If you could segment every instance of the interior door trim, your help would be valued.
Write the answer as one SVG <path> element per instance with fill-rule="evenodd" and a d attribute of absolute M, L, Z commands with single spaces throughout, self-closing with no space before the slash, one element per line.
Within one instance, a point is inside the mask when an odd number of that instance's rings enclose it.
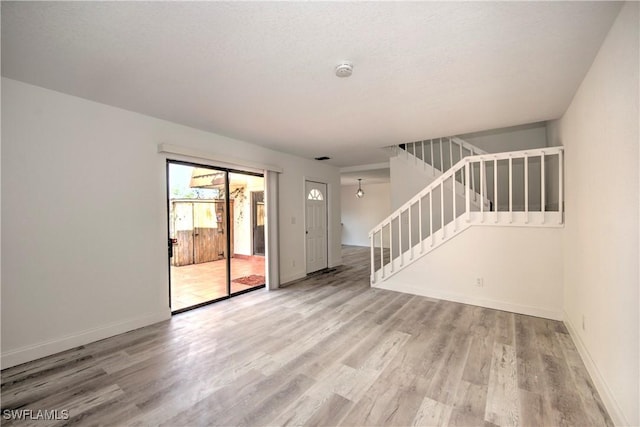
<path fill-rule="evenodd" d="M 329 187 L 330 189 L 329 183 L 322 180 L 310 177 L 305 177 L 303 185 L 304 221 L 303 233 L 304 243 L 304 254 L 305 274 L 312 274 L 307 272 L 308 271 L 307 262 L 307 240 L 306 236 L 307 226 L 307 183 L 310 182 L 324 185 L 326 190 L 324 195 L 325 209 L 325 231 L 326 251 L 325 256 L 326 264 L 326 268 L 328 268 L 330 264 L 329 259 L 329 231 L 330 227 L 329 218 Z M 321 269 L 316 271 L 323 270 Z"/>

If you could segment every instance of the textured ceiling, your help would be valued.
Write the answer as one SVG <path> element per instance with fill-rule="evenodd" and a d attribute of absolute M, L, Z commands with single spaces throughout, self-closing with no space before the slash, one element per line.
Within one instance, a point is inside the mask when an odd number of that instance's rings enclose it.
<path fill-rule="evenodd" d="M 22 81 L 311 158 L 324 154 L 333 158 L 327 163 L 344 166 L 381 162 L 387 154 L 378 147 L 419 139 L 484 130 L 557 118 L 565 111 L 621 6 L 611 2 L 37 2 L 1 2 L 2 21 L 2 75 Z M 333 68 L 344 58 L 355 63 L 351 78 L 336 78 Z"/>
<path fill-rule="evenodd" d="M 381 163 L 376 165 L 372 165 L 363 170 L 357 171 L 341 170 L 341 185 L 345 186 L 348 185 L 358 185 L 358 178 L 362 179 L 362 186 L 374 184 L 386 183 L 390 182 L 390 170 L 386 164 L 386 167 L 381 167 Z"/>

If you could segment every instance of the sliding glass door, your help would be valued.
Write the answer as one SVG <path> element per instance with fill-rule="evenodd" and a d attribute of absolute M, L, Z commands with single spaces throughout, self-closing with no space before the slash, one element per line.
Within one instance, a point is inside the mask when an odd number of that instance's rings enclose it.
<path fill-rule="evenodd" d="M 170 301 L 172 312 L 180 312 L 264 286 L 264 252 L 256 253 L 256 241 L 264 241 L 264 227 L 255 227 L 255 218 L 264 221 L 264 204 L 253 203 L 254 193 L 264 192 L 264 179 L 261 175 L 176 161 L 167 161 L 168 190 Z"/>

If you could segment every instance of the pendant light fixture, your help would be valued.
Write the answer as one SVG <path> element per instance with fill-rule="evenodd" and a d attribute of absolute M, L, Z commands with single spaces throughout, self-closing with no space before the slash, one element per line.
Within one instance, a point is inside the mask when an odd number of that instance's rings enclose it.
<path fill-rule="evenodd" d="M 361 187 L 361 180 L 363 179 L 358 179 L 359 184 L 358 185 L 358 189 L 356 192 L 356 197 L 358 198 L 362 198 L 364 195 L 365 194 Z"/>

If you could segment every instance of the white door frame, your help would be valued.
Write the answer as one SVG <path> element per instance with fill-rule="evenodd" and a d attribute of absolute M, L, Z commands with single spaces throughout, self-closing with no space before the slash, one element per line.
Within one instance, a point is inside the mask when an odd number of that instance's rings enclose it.
<path fill-rule="evenodd" d="M 325 256 L 327 269 L 330 265 L 329 257 L 330 249 L 330 241 L 329 239 L 330 235 L 329 231 L 330 227 L 330 217 L 329 212 L 330 206 L 329 199 L 330 185 L 326 180 L 312 177 L 304 177 L 303 184 L 304 221 L 303 233 L 304 245 L 305 274 L 309 274 L 308 271 L 307 260 L 308 262 L 307 253 L 307 237 L 306 233 L 307 229 L 307 182 L 311 182 L 325 185 L 326 190 L 326 194 L 324 194 L 325 212 L 326 217 L 325 220 L 325 232 L 326 252 Z"/>

